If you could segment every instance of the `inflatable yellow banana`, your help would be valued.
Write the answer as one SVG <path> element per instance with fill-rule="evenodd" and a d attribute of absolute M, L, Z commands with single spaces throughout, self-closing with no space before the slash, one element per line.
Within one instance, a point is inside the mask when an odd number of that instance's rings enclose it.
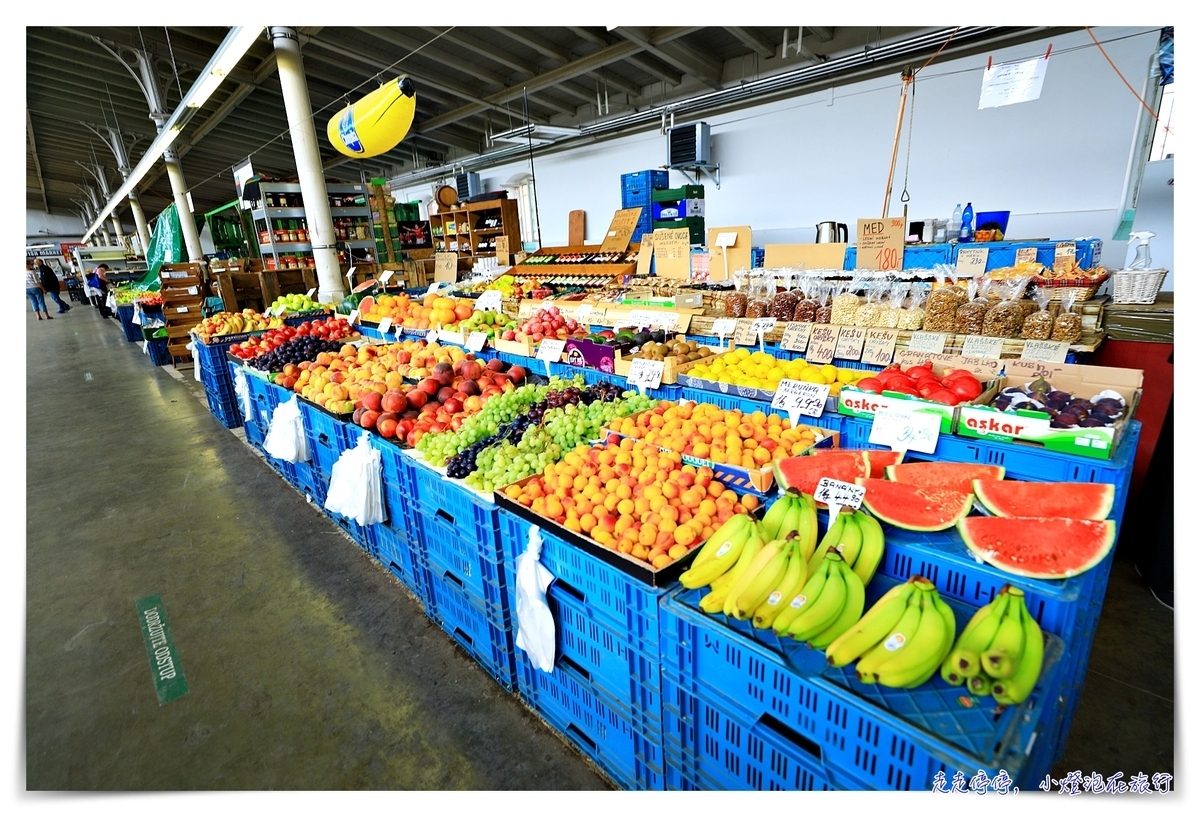
<path fill-rule="evenodd" d="M 356 158 L 368 158 L 385 153 L 401 142 L 410 129 L 415 113 L 415 86 L 407 76 L 389 82 L 338 112 L 328 122 L 327 135 L 330 142 L 341 154 Z"/>

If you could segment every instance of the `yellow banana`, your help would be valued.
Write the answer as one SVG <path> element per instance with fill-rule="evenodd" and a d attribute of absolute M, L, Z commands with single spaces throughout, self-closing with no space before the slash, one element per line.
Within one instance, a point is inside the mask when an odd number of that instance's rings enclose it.
<path fill-rule="evenodd" d="M 764 546 L 757 527 L 753 527 L 750 534 L 747 538 L 737 562 L 730 570 L 733 583 L 723 606 L 722 612 L 727 616 L 732 616 L 734 603 L 736 597 L 733 592 L 741 578 L 749 569 Z"/>
<path fill-rule="evenodd" d="M 852 565 L 857 561 L 861 548 L 863 539 L 859 523 L 859 518 L 866 514 L 856 511 L 847 515 L 845 520 L 839 541 L 834 548 L 848 564 Z"/>
<path fill-rule="evenodd" d="M 896 624 L 884 638 L 874 647 L 863 655 L 856 666 L 856 675 L 861 683 L 875 683 L 877 669 L 889 660 L 906 644 L 911 640 L 919 625 L 921 617 L 921 601 L 924 594 L 914 583 L 914 591 L 907 598 L 905 610 Z"/>
<path fill-rule="evenodd" d="M 962 684 L 967 679 L 980 673 L 980 655 L 990 646 L 1002 619 L 1010 598 L 1006 592 L 1002 591 L 988 604 L 978 610 L 968 622 L 947 658 L 942 670 L 942 678 L 952 685 Z"/>
<path fill-rule="evenodd" d="M 876 683 L 893 688 L 910 688 L 928 681 L 941 665 L 943 658 L 943 650 L 946 644 L 946 621 L 936 605 L 936 589 L 921 593 L 921 615 L 920 622 L 911 639 L 897 650 L 892 658 L 882 663 L 875 671 Z"/>
<path fill-rule="evenodd" d="M 864 585 L 868 584 L 873 577 L 882 559 L 884 552 L 884 532 L 878 521 L 868 514 L 858 511 L 856 514 L 862 540 L 861 548 L 858 556 L 852 565 L 854 571 Z"/>
<path fill-rule="evenodd" d="M 1011 677 L 1005 680 L 997 680 L 992 683 L 992 693 L 998 703 L 1014 705 L 1022 703 L 1030 694 L 1040 677 L 1044 655 L 1044 637 L 1040 627 L 1029 612 L 1026 606 L 1022 603 L 1020 611 L 1023 623 L 1024 647 L 1019 665 Z"/>
<path fill-rule="evenodd" d="M 759 606 L 755 611 L 752 620 L 753 627 L 760 629 L 770 629 L 778 615 L 786 609 L 789 602 L 802 588 L 807 578 L 807 562 L 802 551 L 799 537 L 792 542 L 792 549 L 788 556 L 787 568 L 778 585 Z"/>
<path fill-rule="evenodd" d="M 709 587 L 710 592 L 705 595 L 698 604 L 705 613 L 716 614 L 721 612 L 726 598 L 732 586 L 732 578 L 729 572 L 716 579 Z"/>
<path fill-rule="evenodd" d="M 738 620 L 745 620 L 769 594 L 781 577 L 787 566 L 787 552 L 790 547 L 790 540 L 776 539 L 765 544 L 737 583 L 731 590 L 732 602 L 731 615 Z"/>
<path fill-rule="evenodd" d="M 966 685 L 971 694 L 977 696 L 984 696 L 990 693 L 990 686 L 991 680 L 983 674 L 968 677 Z"/>
<path fill-rule="evenodd" d="M 809 604 L 791 624 L 787 632 L 790 637 L 800 641 L 806 641 L 821 632 L 835 620 L 843 609 L 846 599 L 846 583 L 842 572 L 831 564 L 824 586 L 819 596 Z M 841 559 L 839 555 L 831 552 L 825 555 L 826 560 L 832 562 Z"/>
<path fill-rule="evenodd" d="M 834 562 L 835 566 L 842 574 L 846 590 L 846 597 L 842 610 L 832 623 L 819 633 L 808 640 L 811 646 L 818 649 L 825 649 L 838 637 L 859 621 L 863 613 L 865 601 L 865 589 L 860 579 L 845 562 Z"/>
<path fill-rule="evenodd" d="M 813 574 L 815 566 L 820 564 L 825 554 L 837 545 L 840 539 L 848 514 L 840 513 L 835 517 L 831 516 L 827 530 L 809 560 L 809 573 Z"/>
<path fill-rule="evenodd" d="M 980 660 L 982 671 L 993 679 L 1007 679 L 1016 671 L 1022 655 L 1024 640 L 1024 630 L 1020 613 L 1024 608 L 1023 594 L 1019 595 L 1010 592 L 1009 603 L 994 638 L 988 648 L 982 654 Z"/>
<path fill-rule="evenodd" d="M 777 539 L 786 534 L 786 530 L 782 530 L 793 506 L 793 495 L 785 493 L 768 508 L 759 524 L 760 533 L 765 541 L 771 541 Z"/>
<path fill-rule="evenodd" d="M 804 557 L 811 562 L 812 557 L 815 552 L 818 542 L 819 526 L 817 512 L 817 504 L 814 497 L 806 494 L 802 494 L 803 505 L 802 512 L 807 533 L 807 539 L 804 544 Z"/>
<path fill-rule="evenodd" d="M 787 603 L 787 607 L 778 614 L 772 626 L 773 631 L 778 635 L 782 636 L 786 634 L 789 627 L 808 605 L 819 597 L 828 578 L 830 563 L 824 560 L 813 570 L 809 570 L 808 578 L 801 588 Z"/>
<path fill-rule="evenodd" d="M 681 584 L 688 589 L 695 589 L 709 585 L 732 568 L 737 562 L 752 535 L 757 536 L 754 520 L 744 514 L 738 514 L 726 522 L 705 544 L 689 569 L 679 576 Z M 745 520 L 734 527 L 731 531 L 726 532 L 729 523 L 741 516 Z"/>
<path fill-rule="evenodd" d="M 861 617 L 859 621 L 831 643 L 826 649 L 827 661 L 834 667 L 846 666 L 863 655 L 886 638 L 893 631 L 906 610 L 909 598 L 915 590 L 915 585 L 910 581 L 894 587 L 886 593 Z"/>

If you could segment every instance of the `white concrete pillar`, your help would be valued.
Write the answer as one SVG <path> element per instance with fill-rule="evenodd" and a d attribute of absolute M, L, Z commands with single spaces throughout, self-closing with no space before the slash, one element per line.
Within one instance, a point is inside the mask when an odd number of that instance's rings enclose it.
<path fill-rule="evenodd" d="M 339 303 L 347 294 L 346 282 L 342 276 L 335 243 L 335 234 L 312 115 L 311 103 L 304 73 L 297 33 L 293 27 L 269 27 L 276 55 L 278 71 L 304 204 L 319 286 L 319 298 L 322 303 Z"/>
<path fill-rule="evenodd" d="M 204 260 L 199 236 L 193 216 L 189 208 L 187 196 L 187 187 L 178 157 L 173 149 L 167 148 L 162 157 L 166 167 L 184 239 L 189 261 L 198 262 Z"/>
<path fill-rule="evenodd" d="M 144 256 L 148 250 L 150 239 L 150 230 L 143 210 L 140 204 L 140 200 L 134 191 L 129 194 L 130 206 L 136 223 L 138 239 L 141 245 L 141 254 Z M 124 178 L 128 178 L 128 173 L 126 173 Z"/>

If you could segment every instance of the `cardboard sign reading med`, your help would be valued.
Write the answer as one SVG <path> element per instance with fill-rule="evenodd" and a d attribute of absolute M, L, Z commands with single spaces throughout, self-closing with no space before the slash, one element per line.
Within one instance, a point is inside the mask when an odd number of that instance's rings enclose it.
<path fill-rule="evenodd" d="M 857 254 L 856 263 L 859 268 L 878 270 L 900 270 L 902 266 L 905 231 L 904 218 L 857 219 Z"/>

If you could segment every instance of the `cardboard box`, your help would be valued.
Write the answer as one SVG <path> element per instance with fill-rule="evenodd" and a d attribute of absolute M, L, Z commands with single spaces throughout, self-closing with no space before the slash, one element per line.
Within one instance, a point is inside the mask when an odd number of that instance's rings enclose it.
<path fill-rule="evenodd" d="M 1111 459 L 1125 431 L 1128 422 L 1135 414 L 1142 392 L 1143 370 L 1067 364 L 1053 364 L 1037 361 L 1010 360 L 1006 362 L 1006 374 L 992 383 L 975 401 L 960 407 L 955 434 L 964 437 L 1039 446 L 1046 450 L 1097 459 Z M 1090 399 L 1101 391 L 1109 390 L 1119 393 L 1126 401 L 1126 413 L 1110 427 L 1084 428 L 1050 428 L 1050 415 L 1044 412 L 1025 410 L 1003 412 L 989 405 L 1004 388 L 1022 386 L 1043 376 L 1053 388 Z"/>
<path fill-rule="evenodd" d="M 690 292 L 680 292 L 673 296 L 664 297 L 631 295 L 623 298 L 621 304 L 630 307 L 646 306 L 667 309 L 682 308 L 695 309 L 703 307 L 703 294 L 697 290 Z"/>
<path fill-rule="evenodd" d="M 862 419 L 873 419 L 875 414 L 881 407 L 908 406 L 921 413 L 935 415 L 940 418 L 940 434 L 953 434 L 960 406 L 951 406 L 896 392 L 885 391 L 880 395 L 858 389 L 851 385 L 844 385 L 838 396 L 837 411 L 842 414 Z M 994 385 L 1002 365 L 1000 360 L 987 360 L 969 364 L 962 360 L 959 365 L 933 363 L 932 372 L 939 377 L 957 368 L 963 368 L 972 371 L 980 381 L 985 393 Z M 913 367 L 903 367 L 902 371 L 906 372 Z"/>
<path fill-rule="evenodd" d="M 668 385 L 676 384 L 680 375 L 703 362 L 704 359 L 689 361 L 673 356 L 663 358 L 664 366 L 661 383 Z M 634 359 L 638 359 L 638 355 L 624 356 L 617 349 L 614 360 L 615 374 L 627 377 Z M 714 348 L 714 355 L 719 354 L 725 350 Z"/>

